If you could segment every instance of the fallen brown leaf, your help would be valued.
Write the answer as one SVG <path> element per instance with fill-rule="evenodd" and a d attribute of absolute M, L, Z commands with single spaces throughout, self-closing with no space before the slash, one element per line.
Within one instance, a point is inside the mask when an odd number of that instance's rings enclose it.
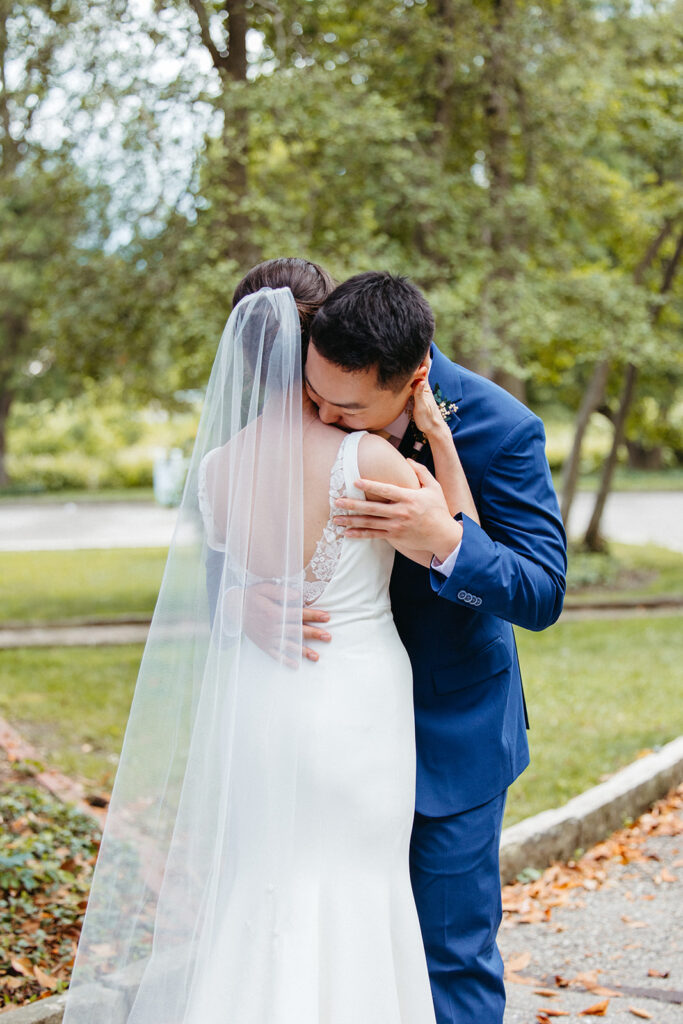
<path fill-rule="evenodd" d="M 545 997 L 557 997 L 559 993 L 555 990 L 546 988 L 539 988 L 534 990 L 534 994 Z"/>
<path fill-rule="evenodd" d="M 17 976 L 9 976 L 0 979 L 0 984 L 11 991 L 16 989 L 25 984 L 25 978 Z"/>
<path fill-rule="evenodd" d="M 34 966 L 33 972 L 36 979 L 38 981 L 42 988 L 47 988 L 54 991 L 58 985 L 58 979 L 44 972 L 39 966 Z"/>
<path fill-rule="evenodd" d="M 675 882 L 678 880 L 676 876 L 670 872 L 667 868 L 663 868 L 660 874 L 662 881 L 672 883 L 670 882 Z"/>
<path fill-rule="evenodd" d="M 12 957 L 10 961 L 12 968 L 19 973 L 27 977 L 33 977 L 33 965 L 28 957 Z"/>
<path fill-rule="evenodd" d="M 669 978 L 670 970 L 662 971 L 652 968 L 647 971 L 648 977 L 665 978 Z"/>
<path fill-rule="evenodd" d="M 644 1019 L 652 1019 L 652 1014 L 644 1010 L 630 1006 L 628 1008 L 630 1013 L 639 1018 Z"/>
<path fill-rule="evenodd" d="M 569 984 L 574 985 L 579 985 L 589 991 L 596 995 L 608 997 L 614 997 L 619 995 L 619 993 L 605 986 L 601 985 L 597 978 L 599 971 L 594 970 L 590 972 L 581 972 L 571 979 Z"/>
<path fill-rule="evenodd" d="M 647 922 L 632 919 L 626 914 L 621 914 L 621 920 L 631 928 L 639 928 L 648 927 Z"/>
<path fill-rule="evenodd" d="M 538 986 L 542 984 L 541 979 L 535 977 L 523 975 L 514 972 L 509 974 L 505 973 L 505 979 L 508 983 L 512 983 L 529 986 Z"/>
<path fill-rule="evenodd" d="M 578 1016 L 586 1016 L 590 1015 L 595 1016 L 605 1016 L 609 1003 L 609 999 L 606 999 L 589 1007 L 584 1010 L 579 1012 Z"/>
<path fill-rule="evenodd" d="M 514 973 L 523 970 L 531 962 L 531 954 L 528 950 L 521 953 L 512 955 L 505 965 L 507 970 Z"/>
<path fill-rule="evenodd" d="M 538 1011 L 544 1014 L 549 1018 L 565 1016 L 570 1016 L 570 1013 L 567 1011 L 557 1009 L 547 1008 L 543 1008 Z"/>

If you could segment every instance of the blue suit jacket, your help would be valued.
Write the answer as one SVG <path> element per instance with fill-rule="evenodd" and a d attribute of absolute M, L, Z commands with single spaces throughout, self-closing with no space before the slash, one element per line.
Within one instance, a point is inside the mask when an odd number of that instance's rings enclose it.
<path fill-rule="evenodd" d="M 398 629 L 413 665 L 417 753 L 416 810 L 431 816 L 443 816 L 476 807 L 503 791 L 529 764 L 524 698 L 512 624 L 538 631 L 557 621 L 565 593 L 566 539 L 545 453 L 545 436 L 542 422 L 530 410 L 494 383 L 448 360 L 434 345 L 429 383 L 459 408 L 448 422 L 480 515 L 481 526 L 463 514 L 463 539 L 453 572 L 448 579 L 397 554 L 391 584 L 392 609 Z M 417 459 L 433 470 L 430 452 L 425 448 Z"/>

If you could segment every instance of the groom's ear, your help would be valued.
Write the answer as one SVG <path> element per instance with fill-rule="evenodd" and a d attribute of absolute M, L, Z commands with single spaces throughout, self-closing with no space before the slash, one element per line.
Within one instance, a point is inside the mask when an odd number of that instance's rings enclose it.
<path fill-rule="evenodd" d="M 411 393 L 414 394 L 417 386 L 427 380 L 429 367 L 426 361 L 418 367 L 411 381 L 410 387 L 411 389 Z"/>

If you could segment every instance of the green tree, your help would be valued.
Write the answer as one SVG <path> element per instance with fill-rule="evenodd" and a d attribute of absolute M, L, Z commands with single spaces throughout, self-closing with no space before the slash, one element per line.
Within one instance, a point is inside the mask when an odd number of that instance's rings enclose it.
<path fill-rule="evenodd" d="M 154 341 L 146 331 L 139 303 L 134 299 L 139 270 L 115 237 L 132 233 L 125 220 L 136 218 L 136 231 L 144 236 L 160 229 L 164 196 L 147 184 L 150 159 L 159 153 L 153 129 L 136 96 L 145 82 L 144 61 L 121 40 L 136 35 L 123 0 L 0 0 L 0 487 L 8 482 L 5 461 L 7 421 L 15 398 L 58 397 L 77 388 L 83 375 L 96 379 L 111 371 L 138 380 L 132 370 L 143 366 Z M 106 175 L 126 183 L 113 198 Z M 161 104 L 159 90 L 150 97 Z"/>
<path fill-rule="evenodd" d="M 630 404 L 638 398 L 638 376 L 644 369 L 652 387 L 659 379 L 670 388 L 672 375 L 681 381 L 680 355 L 676 360 L 683 296 L 679 272 L 683 226 L 683 93 L 681 89 L 683 46 L 679 28 L 683 7 L 679 3 L 657 5 L 637 15 L 623 11 L 599 24 L 597 37 L 604 55 L 602 75 L 590 83 L 596 127 L 589 140 L 598 198 L 587 222 L 586 238 L 616 283 L 629 321 L 622 325 L 623 315 L 614 315 L 608 322 L 613 331 L 597 345 L 585 344 L 579 354 L 586 383 L 578 413 L 573 447 L 565 466 L 562 501 L 563 514 L 567 517 L 575 490 L 583 435 L 593 411 L 600 409 L 614 424 L 614 442 L 604 467 L 601 485 L 585 540 L 589 547 L 600 547 L 600 523 L 619 449 L 625 438 Z"/>
<path fill-rule="evenodd" d="M 48 333 L 44 330 L 46 300 L 55 284 L 66 271 L 66 262 L 75 240 L 86 235 L 89 227 L 84 207 L 85 189 L 61 148 L 49 151 L 37 141 L 36 121 L 50 91 L 68 33 L 78 16 L 76 5 L 57 1 L 29 4 L 1 0 L 0 13 L 0 486 L 7 482 L 4 460 L 6 424 L 13 399 L 33 377 L 42 372 L 52 359 Z"/>

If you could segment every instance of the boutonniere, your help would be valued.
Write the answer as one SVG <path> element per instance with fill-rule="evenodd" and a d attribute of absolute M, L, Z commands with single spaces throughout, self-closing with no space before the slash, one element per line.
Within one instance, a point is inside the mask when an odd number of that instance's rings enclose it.
<path fill-rule="evenodd" d="M 433 390 L 433 394 L 441 415 L 445 422 L 448 422 L 451 417 L 458 411 L 458 405 L 447 398 L 441 390 L 440 386 L 437 382 Z"/>

